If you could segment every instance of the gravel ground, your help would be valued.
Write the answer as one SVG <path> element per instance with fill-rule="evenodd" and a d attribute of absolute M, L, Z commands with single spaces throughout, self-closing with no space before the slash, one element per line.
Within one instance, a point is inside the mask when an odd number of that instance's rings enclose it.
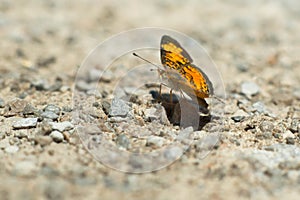
<path fill-rule="evenodd" d="M 0 173 L 0 199 L 188 199 L 298 199 L 300 191 L 300 60 L 296 52 L 300 52 L 300 2 L 296 0 L 283 1 L 239 1 L 235 0 L 223 1 L 111 1 L 83 0 L 69 1 L 0 0 L 0 35 L 1 41 L 0 64 Z M 112 94 L 117 79 L 132 62 L 139 62 L 135 58 L 119 60 L 114 69 L 102 75 L 99 93 L 94 96 L 92 84 L 97 82 L 101 70 L 95 69 L 75 83 L 77 70 L 90 51 L 110 36 L 129 29 L 153 26 L 177 30 L 195 39 L 204 47 L 215 63 L 224 83 L 227 97 L 211 108 L 211 114 L 222 110 L 222 117 L 200 118 L 202 124 L 199 130 L 177 126 L 176 106 L 169 107 L 156 101 L 153 94 L 158 91 L 158 87 L 146 87 L 133 95 L 130 87 Z M 89 124 L 82 131 L 74 119 L 74 111 L 79 109 L 73 105 L 75 87 L 85 107 L 79 117 Z M 129 156 L 125 153 L 154 153 L 162 149 L 163 159 L 156 157 L 160 169 L 145 160 Z M 116 148 L 120 154 L 106 156 L 106 148 Z M 115 94 L 132 93 L 129 103 Z M 132 84 L 144 82 L 138 76 L 131 79 Z M 121 172 L 113 168 L 129 172 L 158 171 L 138 174 Z M 169 150 L 162 148 L 175 143 Z M 105 166 L 95 159 L 103 159 Z"/>

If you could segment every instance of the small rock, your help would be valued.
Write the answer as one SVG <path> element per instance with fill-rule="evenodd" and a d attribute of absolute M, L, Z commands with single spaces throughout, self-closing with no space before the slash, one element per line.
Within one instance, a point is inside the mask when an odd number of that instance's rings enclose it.
<path fill-rule="evenodd" d="M 44 109 L 44 111 L 52 112 L 58 115 L 60 114 L 60 110 L 61 110 L 59 107 L 52 104 L 47 105 Z"/>
<path fill-rule="evenodd" d="M 144 113 L 146 120 L 151 122 L 158 119 L 159 117 L 157 114 L 157 108 L 156 110 L 153 106 L 152 108 L 146 109 Z"/>
<path fill-rule="evenodd" d="M 5 107 L 5 103 L 3 99 L 1 97 L 0 100 L 0 108 L 4 108 Z"/>
<path fill-rule="evenodd" d="M 160 121 L 160 123 L 165 125 L 169 125 L 170 123 L 167 116 L 166 112 L 163 106 L 159 105 L 158 104 L 155 108 L 153 107 L 145 110 L 144 114 L 145 116 L 145 121 L 151 121 L 149 122 L 156 121 Z"/>
<path fill-rule="evenodd" d="M 58 131 L 52 131 L 50 135 L 50 136 L 53 140 L 54 141 L 58 143 L 63 141 L 64 137 L 62 133 Z"/>
<path fill-rule="evenodd" d="M 197 151 L 210 150 L 211 150 L 215 147 L 216 147 L 217 144 L 219 140 L 219 136 L 217 135 L 207 135 L 198 142 L 195 144 L 196 148 Z"/>
<path fill-rule="evenodd" d="M 95 89 L 95 84 L 88 83 L 83 80 L 80 80 L 76 82 L 76 88 L 81 91 L 86 91 Z"/>
<path fill-rule="evenodd" d="M 16 99 L 14 100 L 13 100 L 10 102 L 8 104 L 12 112 L 14 112 L 18 113 L 23 111 L 24 109 L 28 104 L 28 102 L 24 100 L 20 99 Z"/>
<path fill-rule="evenodd" d="M 287 131 L 283 133 L 283 138 L 286 138 L 284 139 L 289 138 L 295 138 L 295 135 L 289 130 L 287 130 Z"/>
<path fill-rule="evenodd" d="M 22 113 L 23 111 L 23 115 L 28 116 L 28 115 L 32 115 L 36 117 L 39 117 L 40 113 L 40 111 L 31 105 L 29 104 L 27 104 L 23 110 Z"/>
<path fill-rule="evenodd" d="M 71 122 L 67 121 L 63 121 L 65 122 L 57 122 L 59 123 L 53 122 L 49 122 L 49 123 L 51 126 L 53 130 L 57 130 L 61 132 L 70 130 L 74 128 L 74 126 Z"/>
<path fill-rule="evenodd" d="M 114 75 L 111 71 L 107 70 L 103 72 L 100 77 L 100 81 L 105 82 L 110 82 L 114 77 Z"/>
<path fill-rule="evenodd" d="M 293 133 L 298 132 L 300 133 L 300 119 L 297 118 L 293 118 L 290 126 L 290 129 Z"/>
<path fill-rule="evenodd" d="M 50 144 L 53 140 L 50 136 L 46 136 L 41 135 L 37 136 L 36 135 L 35 139 L 34 139 L 36 143 L 42 145 L 40 146 L 45 146 Z"/>
<path fill-rule="evenodd" d="M 176 139 L 177 140 L 186 144 L 190 144 L 193 140 L 193 127 L 188 127 L 180 131 Z"/>
<path fill-rule="evenodd" d="M 147 140 L 147 144 L 148 146 L 161 147 L 163 146 L 165 139 L 161 137 L 157 136 L 150 136 Z"/>
<path fill-rule="evenodd" d="M 19 149 L 19 147 L 17 146 L 11 145 L 13 146 L 8 146 L 5 148 L 5 152 L 10 153 L 12 154 L 17 152 Z"/>
<path fill-rule="evenodd" d="M 172 161 L 177 159 L 181 157 L 183 153 L 183 149 L 177 146 L 172 146 L 174 147 L 167 148 L 164 153 L 164 157 L 169 160 Z"/>
<path fill-rule="evenodd" d="M 126 135 L 122 134 L 118 136 L 116 140 L 116 142 L 119 147 L 124 147 L 122 148 L 128 149 L 130 145 L 130 141 Z"/>
<path fill-rule="evenodd" d="M 101 76 L 103 73 L 103 71 L 98 69 L 92 68 L 94 69 L 89 70 L 88 75 L 88 81 L 92 82 L 99 81 Z"/>
<path fill-rule="evenodd" d="M 295 139 L 292 137 L 287 137 L 286 139 L 286 143 L 289 144 L 294 145 L 295 143 Z"/>
<path fill-rule="evenodd" d="M 259 101 L 257 102 L 255 102 L 252 106 L 256 112 L 257 111 L 259 113 L 266 113 L 267 111 L 265 107 L 264 103 L 263 103 Z"/>
<path fill-rule="evenodd" d="M 296 99 L 300 100 L 300 89 L 298 88 L 294 90 L 293 93 L 293 94 L 296 98 Z"/>
<path fill-rule="evenodd" d="M 272 132 L 274 127 L 273 123 L 272 123 L 269 121 L 262 121 L 259 126 L 260 130 L 263 132 Z"/>
<path fill-rule="evenodd" d="M 249 116 L 249 114 L 244 111 L 240 109 L 236 111 L 231 118 L 233 120 L 236 122 L 239 122 L 243 120 L 244 118 Z"/>
<path fill-rule="evenodd" d="M 55 113 L 50 111 L 46 111 L 42 113 L 41 112 L 41 117 L 53 120 L 59 119 L 57 118 L 60 116 Z"/>
<path fill-rule="evenodd" d="M 40 80 L 32 81 L 31 83 L 31 87 L 32 87 L 39 91 L 47 90 L 48 87 L 49 89 L 49 85 L 47 81 L 48 80 L 42 79 L 38 79 Z"/>
<path fill-rule="evenodd" d="M 105 100 L 104 100 L 100 103 L 102 104 L 102 108 L 105 114 L 108 115 L 110 111 L 111 103 Z"/>
<path fill-rule="evenodd" d="M 249 69 L 249 65 L 245 64 L 240 64 L 242 63 L 236 65 L 236 66 L 239 71 L 243 72 L 247 72 Z"/>
<path fill-rule="evenodd" d="M 256 83 L 252 82 L 243 82 L 241 86 L 241 93 L 249 97 L 250 95 L 250 97 L 259 93 L 260 89 L 258 85 Z"/>
<path fill-rule="evenodd" d="M 24 129 L 19 129 L 21 130 L 15 130 L 14 132 L 14 136 L 20 138 L 24 138 L 28 137 L 28 130 Z"/>
<path fill-rule="evenodd" d="M 125 101 L 122 100 L 117 98 L 114 98 L 111 105 L 109 112 L 109 115 L 112 117 L 126 117 L 128 114 L 130 110 L 130 108 Z"/>
<path fill-rule="evenodd" d="M 18 129 L 25 128 L 29 128 L 36 127 L 38 119 L 39 118 L 22 118 L 20 119 L 19 119 L 16 121 L 15 122 L 12 126 L 14 127 L 12 128 Z"/>

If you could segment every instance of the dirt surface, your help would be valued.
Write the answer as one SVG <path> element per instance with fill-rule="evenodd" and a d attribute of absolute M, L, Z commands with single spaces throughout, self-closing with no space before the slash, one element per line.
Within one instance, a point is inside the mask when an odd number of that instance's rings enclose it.
<path fill-rule="evenodd" d="M 1 40 L 0 65 L 0 199 L 186 199 L 298 199 L 300 194 L 300 61 L 298 53 L 300 52 L 300 2 L 296 0 L 283 1 L 215 1 L 106 1 L 88 0 L 66 1 L 18 1 L 0 0 L 0 36 Z M 223 79 L 227 98 L 221 101 L 222 107 L 215 106 L 210 109 L 222 109 L 222 118 L 213 118 L 196 132 L 173 124 L 167 109 L 164 115 L 158 116 L 154 112 L 166 109 L 148 93 L 152 90 L 157 92 L 157 88 L 147 88 L 130 100 L 130 105 L 136 112 L 130 115 L 120 108 L 112 112 L 115 81 L 124 68 L 116 68 L 103 78 L 100 93 L 94 101 L 90 101 L 91 91 L 90 85 L 95 79 L 92 73 L 77 86 L 90 109 L 90 113 L 84 113 L 93 123 L 100 120 L 104 137 L 122 152 L 151 152 L 165 146 L 181 133 L 192 132 L 194 137 L 191 145 L 169 153 L 186 151 L 177 161 L 157 171 L 142 174 L 124 173 L 101 164 L 86 149 L 81 141 L 73 119 L 73 99 L 75 80 L 77 71 L 89 52 L 101 42 L 113 35 L 131 29 L 145 27 L 158 27 L 176 30 L 189 36 L 201 44 L 211 57 Z M 98 130 L 91 129 L 89 133 L 93 136 L 82 141 L 97 141 Z M 128 66 L 135 58 L 130 61 L 122 58 L 116 66 Z M 133 159 L 132 166 L 144 167 L 149 165 Z M 212 132 L 217 127 L 218 141 L 215 145 Z M 140 84 L 141 80 L 136 77 L 131 82 Z M 138 131 L 146 135 L 134 135 Z M 118 105 L 125 103 L 118 101 Z"/>

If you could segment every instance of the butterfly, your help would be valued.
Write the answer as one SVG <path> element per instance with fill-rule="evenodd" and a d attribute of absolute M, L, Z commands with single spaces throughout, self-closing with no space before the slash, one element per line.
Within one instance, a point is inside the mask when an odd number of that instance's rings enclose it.
<path fill-rule="evenodd" d="M 167 85 L 172 89 L 180 91 L 185 93 L 190 96 L 196 96 L 196 98 L 202 100 L 209 97 L 213 94 L 213 87 L 211 82 L 208 77 L 201 69 L 194 65 L 191 57 L 183 47 L 174 39 L 167 35 L 163 35 L 161 39 L 160 46 L 160 50 L 161 62 L 165 70 L 161 70 L 160 73 L 163 78 L 167 80 Z"/>

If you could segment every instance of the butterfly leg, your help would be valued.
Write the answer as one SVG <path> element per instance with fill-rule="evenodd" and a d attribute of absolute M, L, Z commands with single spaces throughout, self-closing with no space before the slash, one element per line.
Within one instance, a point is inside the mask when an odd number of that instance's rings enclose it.
<path fill-rule="evenodd" d="M 171 105 L 173 102 L 173 97 L 172 99 L 173 95 L 173 91 L 174 90 L 170 89 L 170 101 Z"/>

